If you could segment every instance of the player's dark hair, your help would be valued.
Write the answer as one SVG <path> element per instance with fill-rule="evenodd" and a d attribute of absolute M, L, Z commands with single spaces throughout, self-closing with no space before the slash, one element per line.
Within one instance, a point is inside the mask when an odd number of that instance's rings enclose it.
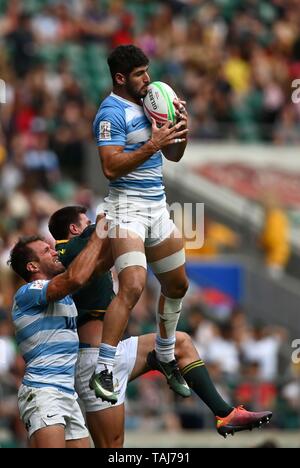
<path fill-rule="evenodd" d="M 149 64 L 149 59 L 141 49 L 133 45 L 122 45 L 117 47 L 112 51 L 108 57 L 107 62 L 109 67 L 113 82 L 115 83 L 115 77 L 116 73 L 121 73 L 127 76 L 132 72 L 134 68 L 147 65 Z"/>
<path fill-rule="evenodd" d="M 31 277 L 31 273 L 27 269 L 27 263 L 34 261 L 40 261 L 37 255 L 34 251 L 29 245 L 31 243 L 37 241 L 44 241 L 43 237 L 37 236 L 28 236 L 20 238 L 13 248 L 10 253 L 10 258 L 8 263 L 15 272 L 23 279 L 27 282 L 29 282 Z"/>
<path fill-rule="evenodd" d="M 77 205 L 72 206 L 68 206 L 60 209 L 53 213 L 49 220 L 48 227 L 51 234 L 55 240 L 63 240 L 68 239 L 69 232 L 69 228 L 70 224 L 77 224 L 79 221 L 79 215 L 87 213 L 87 208 L 83 206 Z"/>

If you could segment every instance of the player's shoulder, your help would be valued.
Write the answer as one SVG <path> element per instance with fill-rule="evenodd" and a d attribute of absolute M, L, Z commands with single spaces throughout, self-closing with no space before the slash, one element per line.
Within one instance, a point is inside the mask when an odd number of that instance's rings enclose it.
<path fill-rule="evenodd" d="M 127 107 L 128 107 L 128 103 L 117 96 L 113 94 L 111 94 L 105 98 L 100 105 L 99 110 L 99 112 L 112 111 L 116 113 L 124 112 Z"/>
<path fill-rule="evenodd" d="M 49 280 L 39 279 L 32 282 L 26 284 L 20 287 L 17 291 L 15 295 L 15 299 L 18 304 L 24 304 L 32 300 L 33 297 L 40 293 L 43 289 L 49 282 Z"/>
<path fill-rule="evenodd" d="M 122 125 L 125 121 L 125 113 L 126 109 L 122 102 L 116 99 L 111 95 L 104 99 L 104 100 L 101 104 L 98 110 L 93 123 L 94 129 L 96 129 L 101 122 L 105 123 L 101 126 L 105 126 L 104 130 L 112 124 L 118 125 Z M 109 122 L 106 128 L 105 122 Z"/>
<path fill-rule="evenodd" d="M 22 285 L 17 291 L 15 296 L 20 295 L 28 293 L 30 293 L 31 290 L 42 290 L 45 285 L 50 281 L 48 280 L 43 279 L 39 279 L 34 281 L 33 281 L 24 285 Z"/>

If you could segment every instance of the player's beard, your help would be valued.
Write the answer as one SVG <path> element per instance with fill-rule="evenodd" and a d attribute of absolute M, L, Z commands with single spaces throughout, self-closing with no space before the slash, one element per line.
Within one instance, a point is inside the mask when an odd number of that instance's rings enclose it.
<path fill-rule="evenodd" d="M 130 81 L 128 81 L 126 86 L 127 90 L 127 93 L 137 102 L 139 102 L 146 96 L 147 92 L 147 87 L 145 87 L 145 91 L 141 91 L 141 88 L 137 89 Z"/>
<path fill-rule="evenodd" d="M 48 277 L 52 278 L 62 273 L 66 270 L 62 263 L 60 262 L 53 265 L 48 265 L 44 267 L 45 270 Z"/>

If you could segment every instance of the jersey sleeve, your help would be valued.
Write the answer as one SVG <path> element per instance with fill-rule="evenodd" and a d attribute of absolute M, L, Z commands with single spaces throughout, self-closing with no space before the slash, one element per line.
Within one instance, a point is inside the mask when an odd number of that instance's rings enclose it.
<path fill-rule="evenodd" d="M 101 109 L 94 122 L 93 128 L 97 146 L 125 146 L 126 142 L 126 124 L 125 120 L 124 113 L 120 108 L 111 106 Z"/>
<path fill-rule="evenodd" d="M 37 280 L 24 286 L 17 292 L 16 297 L 16 302 L 22 310 L 27 311 L 31 309 L 34 310 L 39 307 L 44 306 L 48 303 L 46 297 L 49 281 L 50 280 Z"/>

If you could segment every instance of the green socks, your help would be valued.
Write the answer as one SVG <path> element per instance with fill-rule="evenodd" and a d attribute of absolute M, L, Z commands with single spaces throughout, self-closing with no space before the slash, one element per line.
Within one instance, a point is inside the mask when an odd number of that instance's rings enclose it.
<path fill-rule="evenodd" d="M 198 360 L 186 366 L 181 372 L 181 373 L 189 386 L 203 401 L 211 410 L 215 416 L 225 417 L 234 409 L 224 401 L 217 391 L 202 360 Z"/>

